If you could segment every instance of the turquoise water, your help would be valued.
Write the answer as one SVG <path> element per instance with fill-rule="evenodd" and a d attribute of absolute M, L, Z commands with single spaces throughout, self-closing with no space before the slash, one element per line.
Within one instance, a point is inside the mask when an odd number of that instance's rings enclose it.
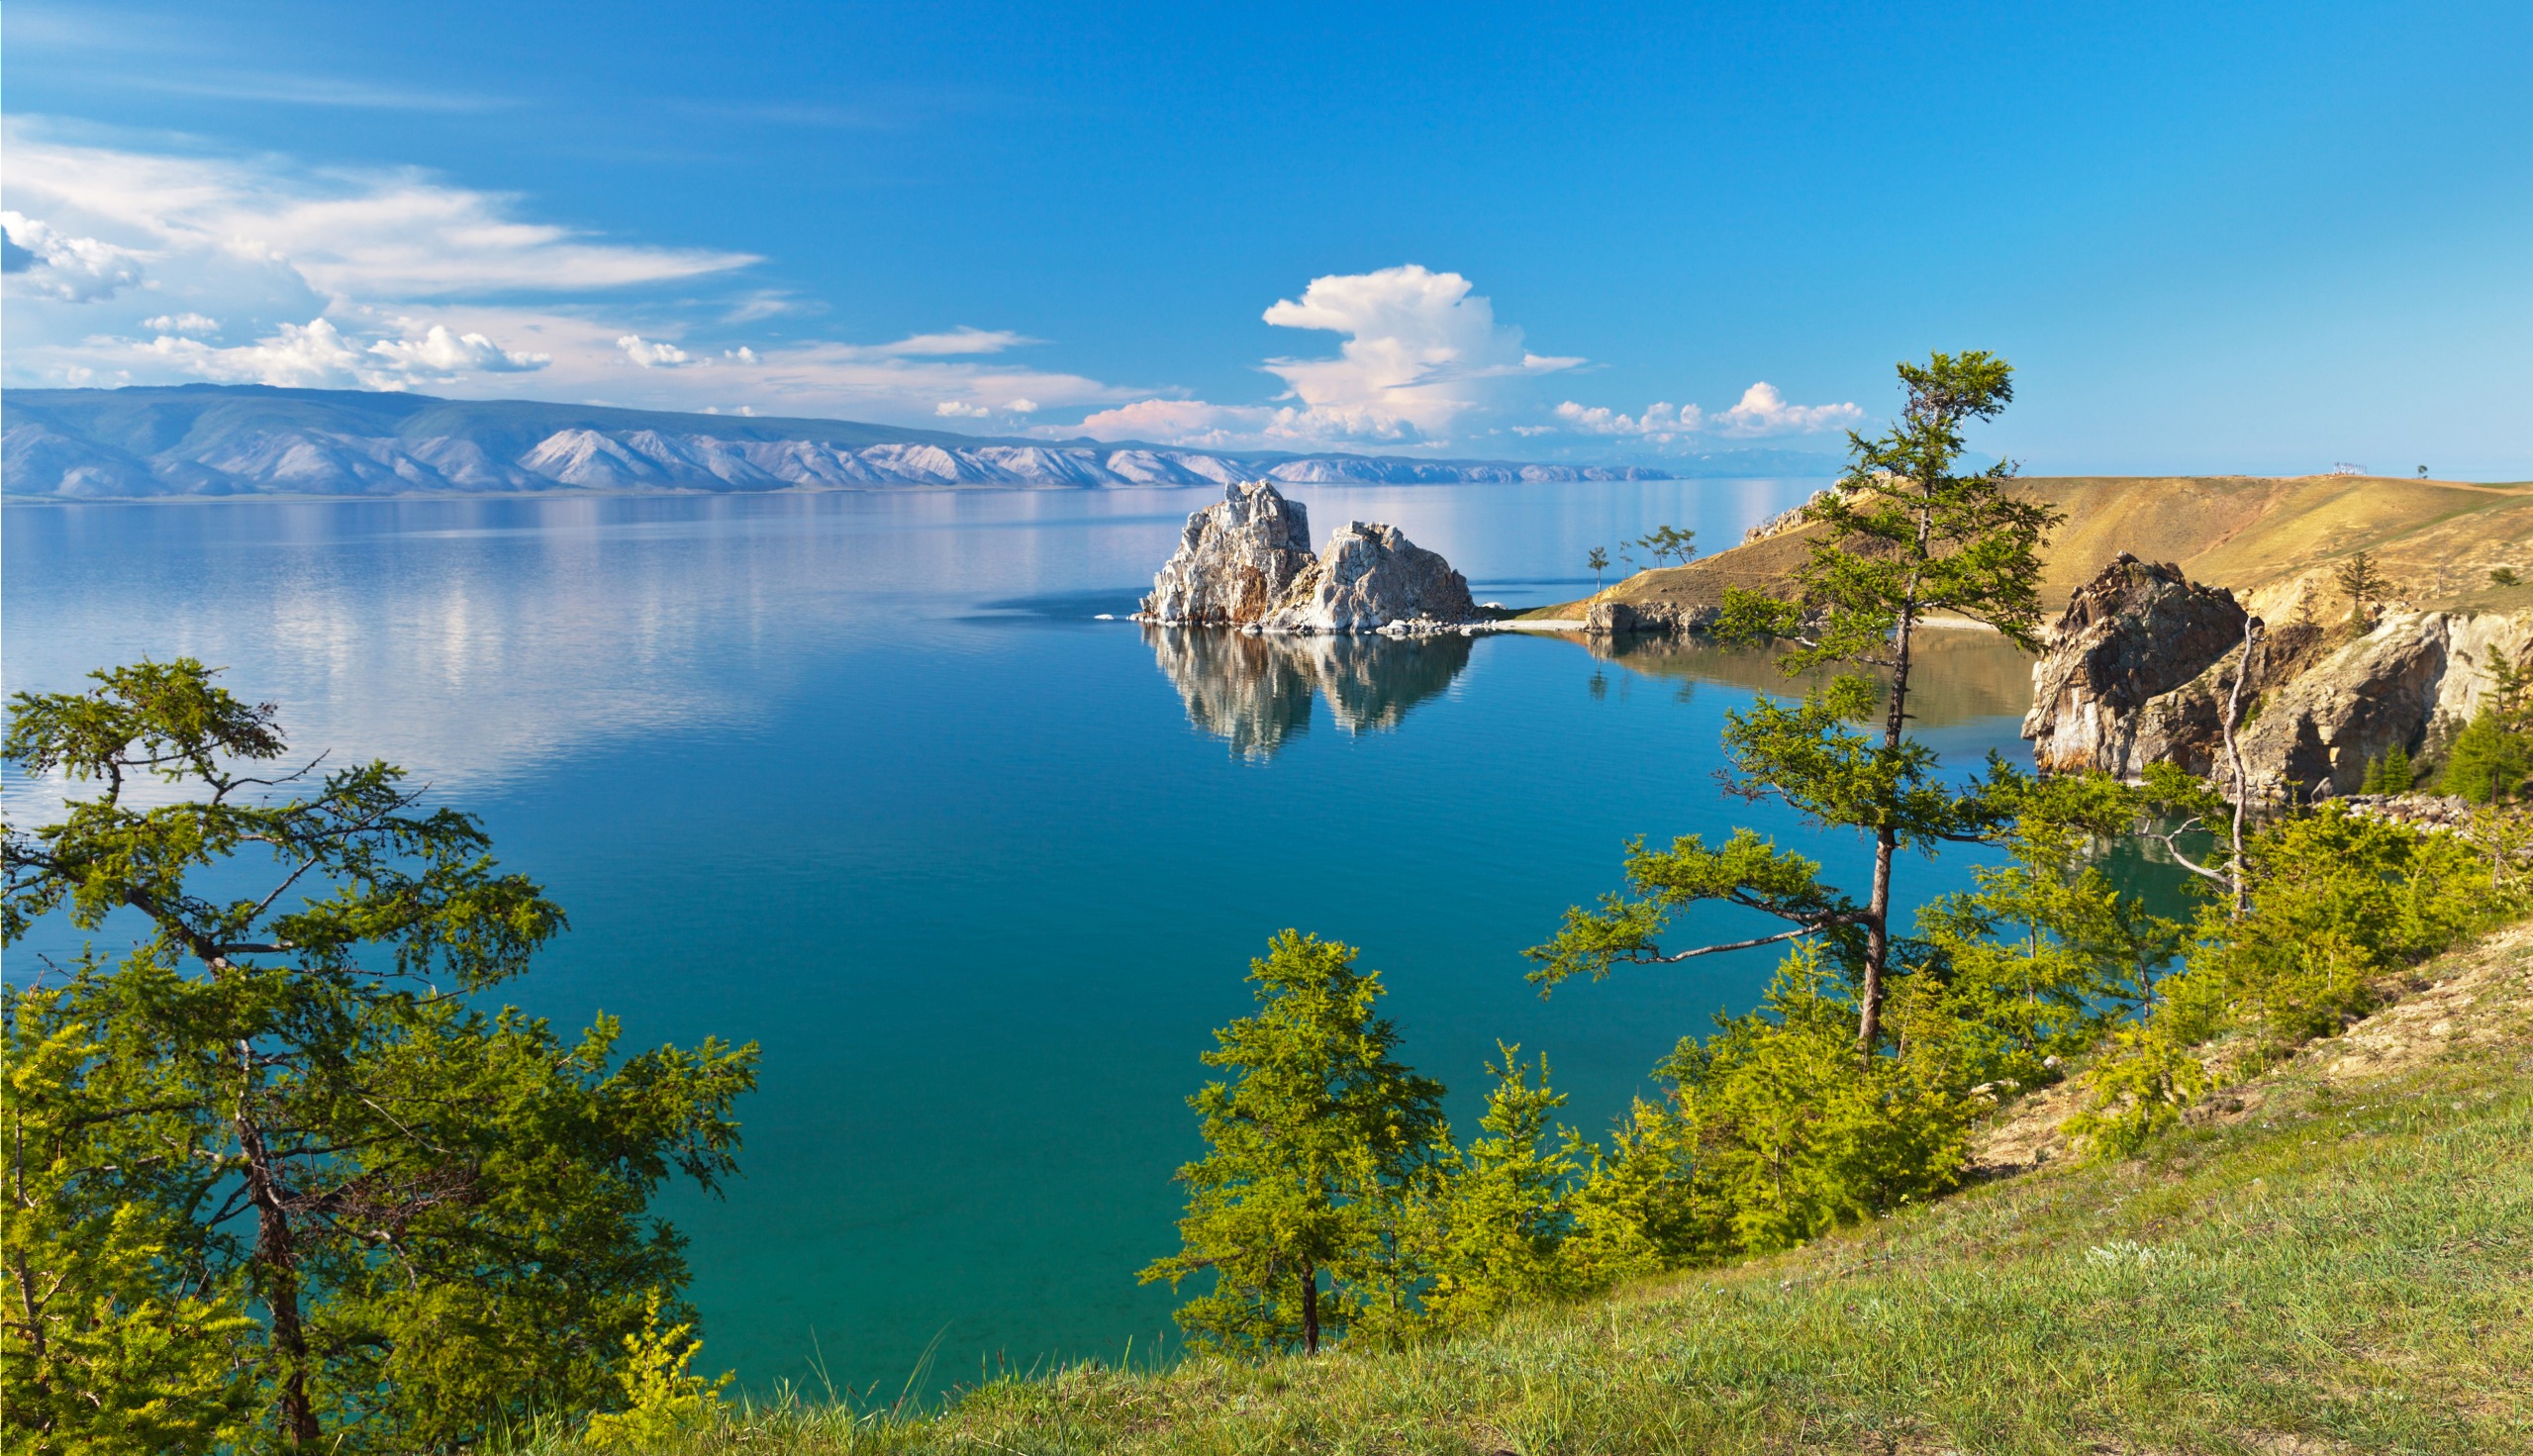
<path fill-rule="evenodd" d="M 0 514 L 6 688 L 68 690 L 91 665 L 184 652 L 230 668 L 237 691 L 276 702 L 297 746 L 393 759 L 487 821 L 507 861 L 546 880 L 574 926 L 512 996 L 562 1020 L 617 1012 L 635 1044 L 716 1034 L 764 1043 L 762 1090 L 744 1106 L 746 1174 L 719 1203 L 679 1194 L 667 1210 L 688 1233 L 711 1365 L 894 1394 L 937 1337 L 933 1385 L 993 1365 L 1166 1347 L 1170 1295 L 1131 1276 L 1173 1246 L 1174 1167 L 1198 1149 L 1186 1108 L 1210 1028 L 1245 1011 L 1245 959 L 1288 924 L 1354 942 L 1386 977 L 1411 1060 L 1453 1087 L 1455 1115 L 1470 1116 L 1498 1037 L 1549 1056 L 1578 1125 L 1606 1124 L 1676 1038 L 1752 1000 L 1771 963 L 1764 953 L 1572 986 L 1543 1004 L 1522 981 L 1521 949 L 1547 936 L 1564 906 L 1613 886 L 1625 839 L 1757 823 L 1853 871 L 1861 846 L 1722 797 L 1713 780 L 1720 717 L 1772 678 L 1761 660 L 1654 642 L 1607 659 L 1572 641 L 1513 637 L 1292 647 L 1095 620 L 1129 608 L 1204 492 L 1109 492 L 12 508 Z M 1320 539 L 1343 518 L 1391 520 L 1467 570 L 1481 599 L 1539 604 L 1585 593 L 1584 553 L 1672 522 L 1720 546 L 1812 482 L 1701 482 L 1302 490 Z M 1995 639 L 1962 633 L 1935 652 L 1924 731 L 1960 764 L 2014 741 L 2026 668 Z M 1959 859 L 1903 867 L 1908 894 L 1959 883 Z M 50 925 L 12 958 L 64 943 Z M 16 785 L 14 815 L 48 792 Z"/>

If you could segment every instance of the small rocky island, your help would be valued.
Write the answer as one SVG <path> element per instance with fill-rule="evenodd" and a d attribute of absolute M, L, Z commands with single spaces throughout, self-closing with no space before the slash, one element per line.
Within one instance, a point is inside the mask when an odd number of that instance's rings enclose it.
<path fill-rule="evenodd" d="M 1155 578 L 1153 592 L 1143 600 L 1136 619 L 1156 625 L 1234 628 L 1254 633 L 1380 633 L 1412 635 L 1458 630 L 1479 616 L 1465 578 L 1438 553 L 1414 545 L 1396 526 L 1350 522 L 1332 534 L 1323 553 L 1312 552 L 1306 507 L 1283 496 L 1270 481 L 1231 483 L 1222 501 L 1190 516 L 1179 547 Z"/>

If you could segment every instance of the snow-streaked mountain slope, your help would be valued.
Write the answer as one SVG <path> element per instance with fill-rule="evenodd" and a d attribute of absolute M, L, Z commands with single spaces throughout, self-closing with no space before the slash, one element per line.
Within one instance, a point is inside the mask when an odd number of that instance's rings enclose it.
<path fill-rule="evenodd" d="M 1147 485 L 1212 485 L 1260 475 L 1290 482 L 1401 483 L 1663 478 L 1661 470 L 1340 454 L 1252 454 L 1096 441 L 994 438 L 845 422 L 674 414 L 519 401 L 452 401 L 410 395 L 194 385 L 111 390 L 17 390 L 0 399 L 0 486 L 9 496 L 86 499 L 253 494 L 339 496 L 543 491 L 771 491 L 791 489 L 1000 488 L 1075 489 Z"/>

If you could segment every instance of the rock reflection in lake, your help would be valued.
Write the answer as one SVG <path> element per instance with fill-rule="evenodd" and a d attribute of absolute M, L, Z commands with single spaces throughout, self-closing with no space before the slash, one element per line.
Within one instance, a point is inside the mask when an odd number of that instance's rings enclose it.
<path fill-rule="evenodd" d="M 2021 717 L 2031 704 L 2031 658 L 1997 632 L 1966 628 L 1923 631 L 1916 640 L 1910 717 L 1923 727 L 1942 727 L 1985 719 Z M 1798 696 L 1833 675 L 1825 668 L 1790 679 L 1778 669 L 1781 648 L 1720 646 L 1706 636 L 1648 633 L 1614 637 L 1573 637 L 1595 654 L 1645 676 L 1688 683 L 1712 682 L 1780 697 Z"/>
<path fill-rule="evenodd" d="M 1246 758 L 1266 758 L 1310 728 L 1315 696 L 1324 698 L 1336 726 L 1350 733 L 1393 730 L 1413 707 L 1443 693 L 1468 665 L 1473 641 L 1457 634 L 1400 639 L 1364 634 L 1249 635 L 1231 630 L 1146 626 L 1143 631 L 1160 668 L 1183 697 L 1192 726 L 1221 738 Z"/>

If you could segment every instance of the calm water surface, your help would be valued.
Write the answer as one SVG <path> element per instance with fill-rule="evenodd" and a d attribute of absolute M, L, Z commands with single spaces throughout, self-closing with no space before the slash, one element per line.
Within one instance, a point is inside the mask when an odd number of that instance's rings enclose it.
<path fill-rule="evenodd" d="M 1411 1060 L 1453 1087 L 1455 1116 L 1471 1116 L 1498 1037 L 1549 1056 L 1578 1125 L 1605 1125 L 1678 1036 L 1751 1002 L 1771 963 L 1764 953 L 1532 994 L 1520 958 L 1569 905 L 1612 886 L 1625 840 L 1758 823 L 1854 874 L 1862 846 L 1721 797 L 1713 780 L 1721 715 L 1775 680 L 1763 659 L 1650 642 L 1608 659 L 1570 641 L 1502 636 L 1413 644 L 1270 643 L 1094 620 L 1129 609 L 1204 492 L 1105 492 L 12 508 L 0 514 L 0 670 L 8 690 L 71 690 L 90 666 L 187 653 L 229 668 L 236 691 L 277 703 L 295 745 L 395 760 L 488 823 L 507 861 L 547 881 L 574 927 L 509 995 L 564 1022 L 615 1012 L 634 1045 L 718 1035 L 764 1044 L 762 1089 L 745 1105 L 745 1176 L 718 1203 L 680 1193 L 667 1210 L 689 1234 L 709 1352 L 758 1387 L 784 1378 L 896 1391 L 937 1336 L 936 1385 L 993 1364 L 1155 1349 L 1174 1301 L 1131 1274 L 1173 1246 L 1174 1166 L 1200 1150 L 1186 1107 L 1210 1028 L 1246 1011 L 1245 961 L 1288 924 L 1354 942 L 1386 977 Z M 1583 595 L 1587 550 L 1677 523 L 1716 549 L 1814 482 L 1698 482 L 1301 490 L 1320 540 L 1343 519 L 1391 520 L 1464 568 L 1482 598 L 1530 605 Z M 2015 742 L 2026 666 L 1995 639 L 1965 632 L 1939 646 L 1924 729 L 1959 764 Z M 1905 890 L 1949 888 L 1966 876 L 1962 859 L 1907 865 Z M 13 813 L 40 805 L 47 786 L 12 785 Z M 48 925 L 12 961 L 70 940 Z"/>

